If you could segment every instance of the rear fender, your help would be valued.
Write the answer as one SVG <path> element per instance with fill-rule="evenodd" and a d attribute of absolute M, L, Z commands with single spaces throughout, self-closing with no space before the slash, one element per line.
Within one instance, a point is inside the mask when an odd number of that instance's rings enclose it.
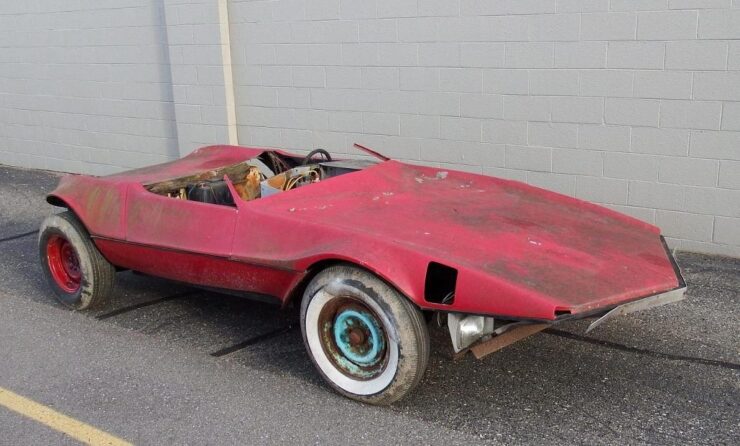
<path fill-rule="evenodd" d="M 333 253 L 321 254 L 302 259 L 294 264 L 295 270 L 307 271 L 306 276 L 293 288 L 284 301 L 284 306 L 295 300 L 300 301 L 303 291 L 316 274 L 328 267 L 337 264 L 349 264 L 368 271 L 387 283 L 408 299 L 420 309 L 431 309 L 435 306 L 424 300 L 424 286 L 423 282 L 428 264 L 428 259 L 416 255 L 376 256 L 385 250 L 359 252 L 355 253 L 348 249 L 340 255 Z M 356 246 L 363 244 L 357 244 L 352 244 Z"/>

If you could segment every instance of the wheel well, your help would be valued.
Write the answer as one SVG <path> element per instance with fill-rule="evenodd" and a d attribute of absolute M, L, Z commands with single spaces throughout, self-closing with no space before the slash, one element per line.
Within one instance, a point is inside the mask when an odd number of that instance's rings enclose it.
<path fill-rule="evenodd" d="M 55 195 L 49 195 L 46 197 L 46 201 L 53 206 L 58 207 L 65 208 L 67 212 L 71 213 L 74 217 L 89 234 L 89 230 L 84 221 L 80 217 L 76 211 L 63 199 Z"/>
<path fill-rule="evenodd" d="M 363 266 L 354 262 L 342 259 L 324 259 L 313 264 L 308 268 L 307 273 L 295 287 L 291 291 L 288 297 L 284 302 L 283 307 L 292 306 L 296 308 L 300 308 L 304 292 L 308 285 L 315 276 L 326 268 L 337 265 L 348 265 L 365 270 L 374 275 L 389 285 L 416 307 L 420 310 L 426 312 L 412 299 L 405 293 L 398 288 L 394 283 Z"/>
<path fill-rule="evenodd" d="M 291 305 L 299 309 L 303 298 L 304 291 L 313 278 L 320 272 L 328 267 L 344 263 L 353 264 L 351 265 L 358 266 L 356 264 L 342 260 L 336 259 L 324 259 L 313 264 L 309 267 L 306 274 L 296 286 L 291 291 L 288 297 L 282 305 L 286 307 Z"/>
<path fill-rule="evenodd" d="M 86 237 L 90 238 L 90 231 L 86 224 L 80 217 L 76 211 L 65 201 L 61 198 L 57 196 L 51 195 L 46 196 L 46 201 L 50 204 L 57 207 L 65 208 L 77 221 L 86 233 Z M 127 268 L 121 268 L 115 265 L 113 265 L 117 272 L 122 271 L 127 271 Z M 93 246 L 95 246 L 95 243 L 93 239 Z"/>

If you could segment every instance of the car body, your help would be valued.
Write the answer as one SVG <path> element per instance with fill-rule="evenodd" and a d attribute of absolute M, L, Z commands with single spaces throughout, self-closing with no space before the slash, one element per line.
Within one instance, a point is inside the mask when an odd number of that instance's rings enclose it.
<path fill-rule="evenodd" d="M 101 255 L 113 266 L 205 287 L 252 293 L 286 306 L 299 299 L 315 273 L 337 263 L 355 265 L 383 280 L 421 311 L 456 315 L 449 325 L 456 351 L 497 333 L 492 322 L 499 320 L 512 324 L 548 324 L 569 319 L 602 315 L 628 303 L 678 291 L 681 298 L 685 285 L 657 227 L 597 205 L 515 181 L 384 159 L 283 192 L 248 201 L 241 199 L 224 168 L 262 157 L 279 157 L 291 168 L 297 167 L 302 157 L 273 150 L 222 145 L 201 148 L 177 161 L 103 177 L 67 175 L 47 198 L 50 203 L 70 209 L 84 226 Z M 153 192 L 157 186 L 183 178 L 226 179 L 234 203 L 216 204 L 177 198 L 175 188 L 166 194 Z M 473 336 L 462 340 L 466 316 Z"/>

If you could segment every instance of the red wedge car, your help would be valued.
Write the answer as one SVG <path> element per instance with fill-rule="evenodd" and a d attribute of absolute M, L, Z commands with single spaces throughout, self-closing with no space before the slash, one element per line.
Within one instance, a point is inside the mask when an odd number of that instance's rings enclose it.
<path fill-rule="evenodd" d="M 304 157 L 277 150 L 213 145 L 198 150 L 176 161 L 104 177 L 73 175 L 64 177 L 47 202 L 68 209 L 45 220 L 40 231 L 40 257 L 53 292 L 65 306 L 78 310 L 102 305 L 111 297 L 116 270 L 126 269 L 213 289 L 246 292 L 284 306 L 299 305 L 305 345 L 319 372 L 340 394 L 372 404 L 388 404 L 407 394 L 422 378 L 430 352 L 427 322 L 435 312 L 445 317 L 455 352 L 472 351 L 478 358 L 559 321 L 601 316 L 590 328 L 613 316 L 682 299 L 686 287 L 657 227 L 593 204 L 510 180 L 402 163 L 370 151 L 378 160 L 335 160 L 321 148 Z"/>

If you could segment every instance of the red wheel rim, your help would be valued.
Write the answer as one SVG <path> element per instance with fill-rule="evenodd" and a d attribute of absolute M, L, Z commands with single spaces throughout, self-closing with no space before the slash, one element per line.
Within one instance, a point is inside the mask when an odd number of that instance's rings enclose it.
<path fill-rule="evenodd" d="M 79 290 L 81 282 L 81 274 L 79 258 L 73 246 L 64 238 L 55 235 L 48 238 L 46 249 L 48 263 L 51 275 L 57 285 L 64 291 L 68 293 L 74 293 Z"/>

